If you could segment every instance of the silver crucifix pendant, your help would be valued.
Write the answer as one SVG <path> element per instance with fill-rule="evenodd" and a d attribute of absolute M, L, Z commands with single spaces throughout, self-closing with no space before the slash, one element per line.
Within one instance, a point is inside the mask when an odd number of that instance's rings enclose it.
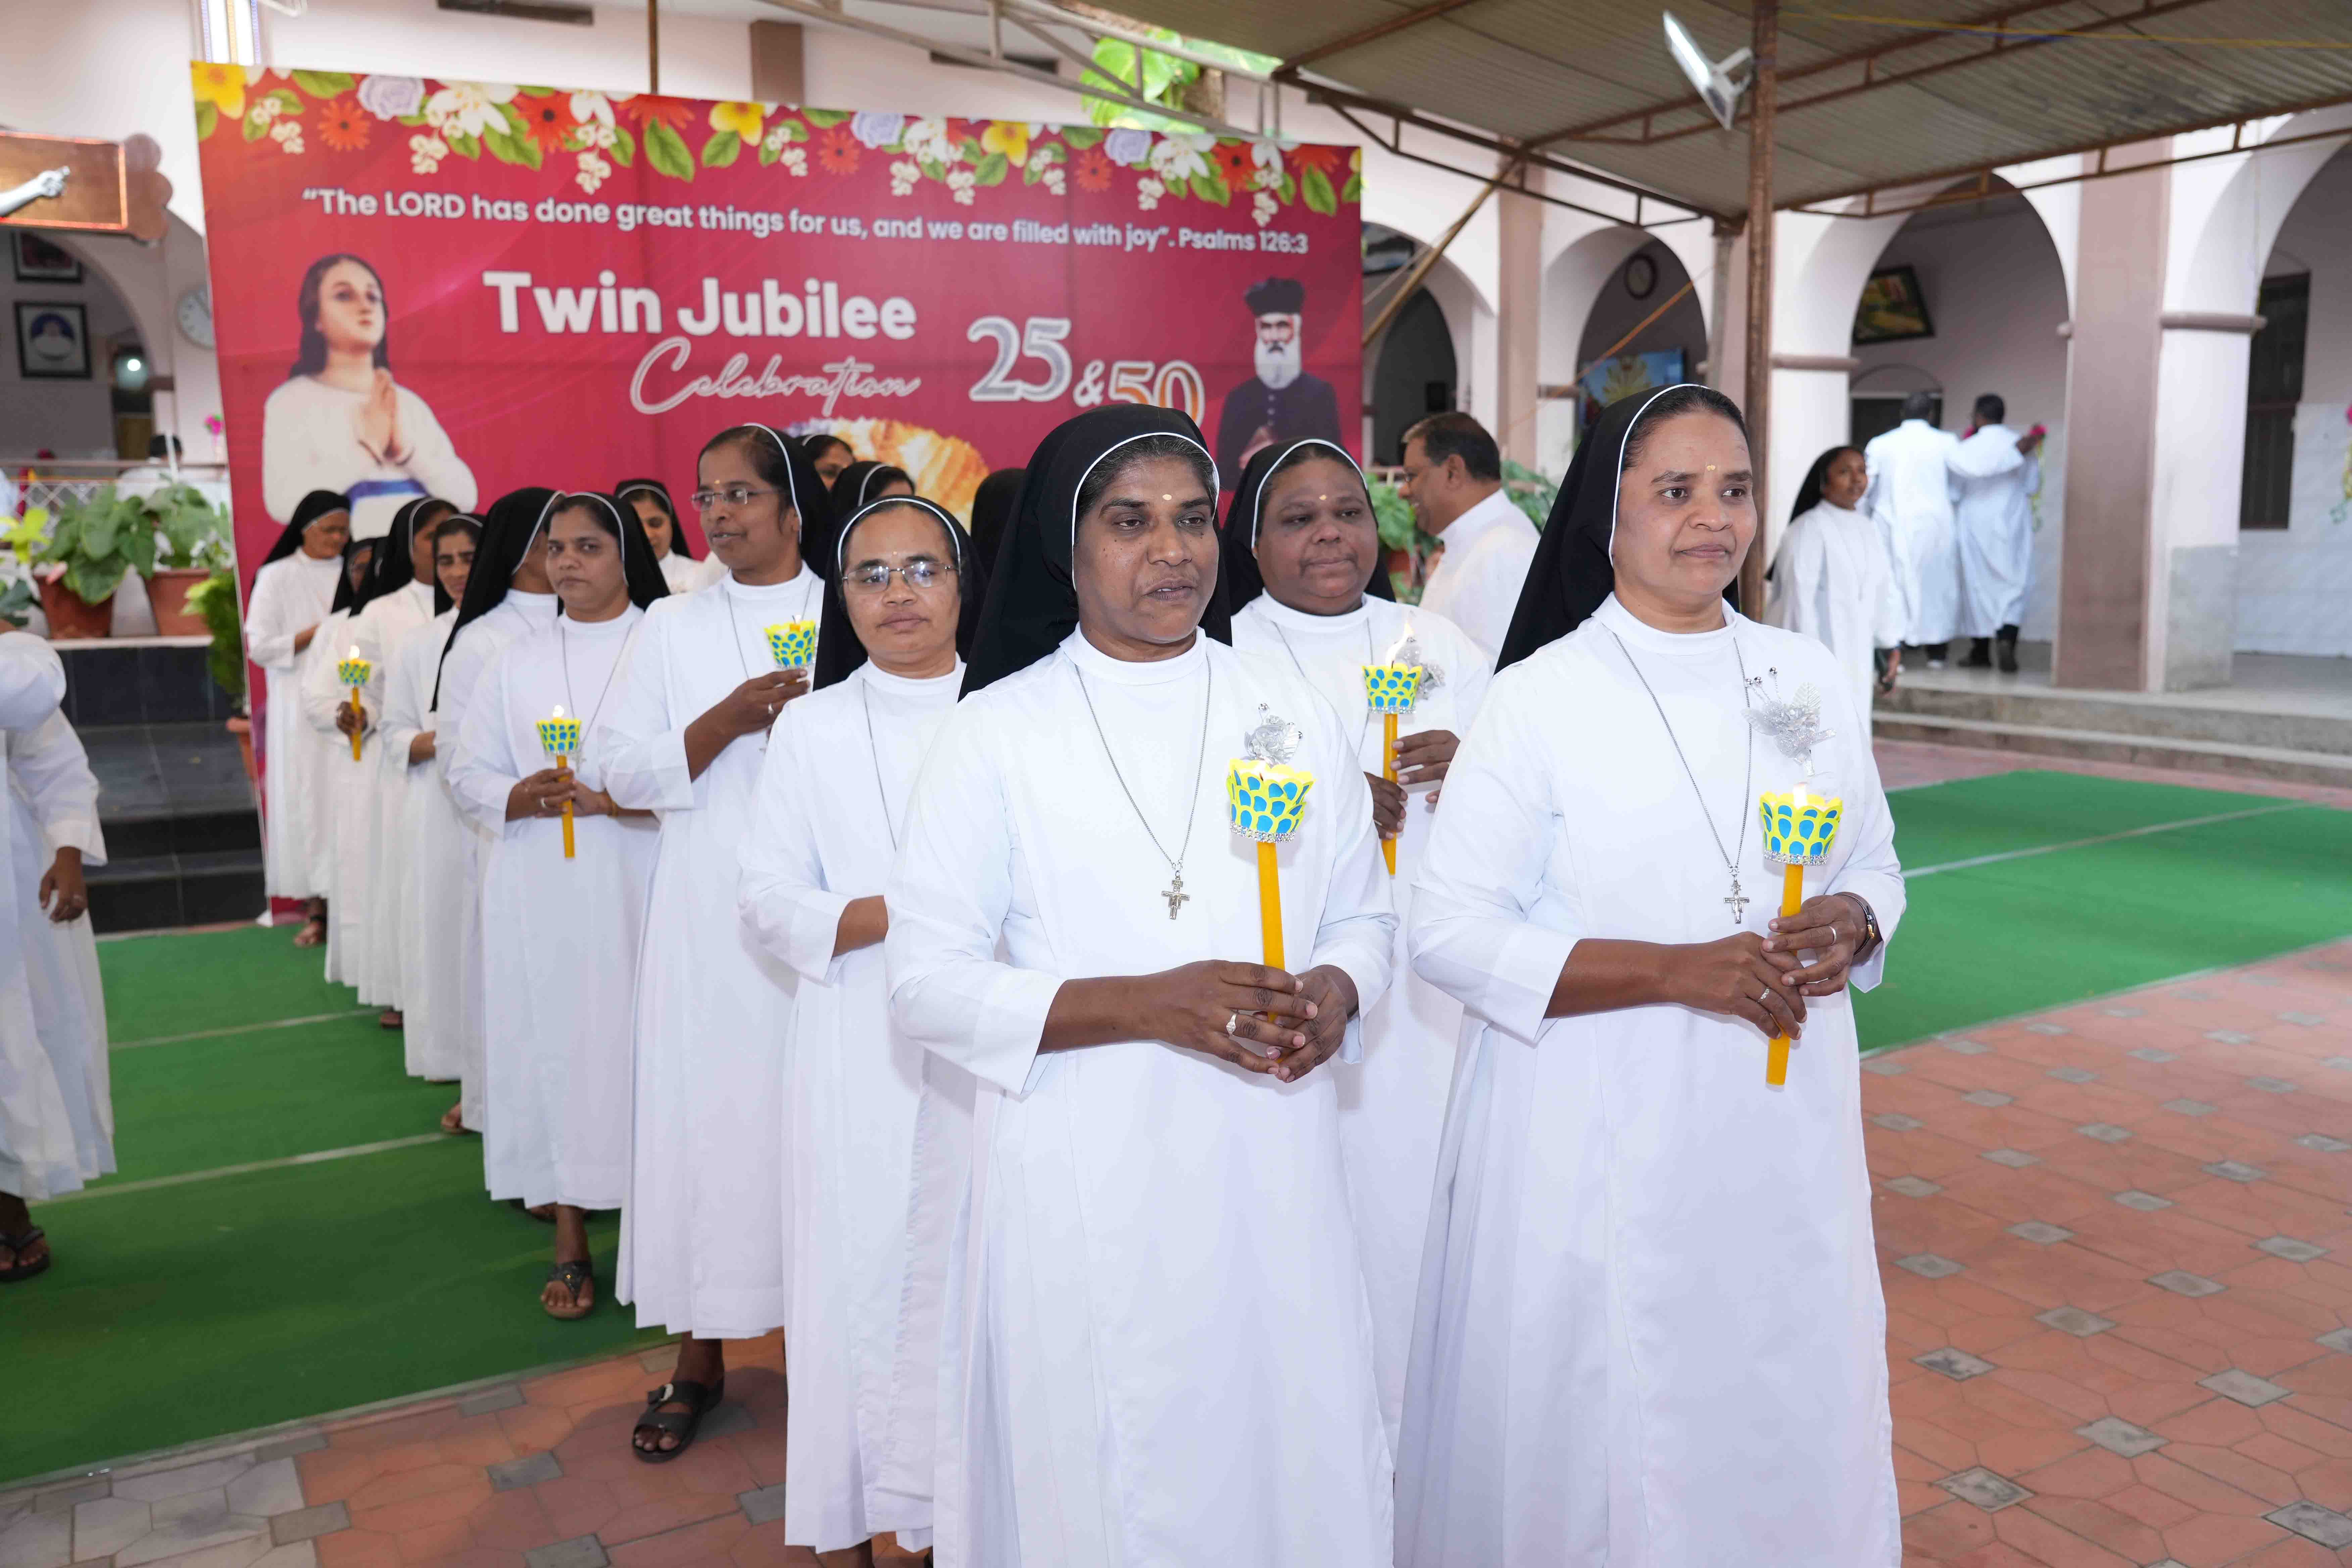
<path fill-rule="evenodd" d="M 1167 900 L 1169 907 L 1169 917 L 1172 921 L 1179 917 L 1181 904 L 1189 900 L 1190 896 L 1183 891 L 1181 871 L 1172 873 L 1171 887 L 1159 895 Z"/>
<path fill-rule="evenodd" d="M 1732 922 L 1736 926 L 1744 923 L 1744 909 L 1750 900 L 1742 895 L 1738 879 L 1736 876 L 1732 879 L 1730 895 L 1721 901 L 1730 907 Z"/>

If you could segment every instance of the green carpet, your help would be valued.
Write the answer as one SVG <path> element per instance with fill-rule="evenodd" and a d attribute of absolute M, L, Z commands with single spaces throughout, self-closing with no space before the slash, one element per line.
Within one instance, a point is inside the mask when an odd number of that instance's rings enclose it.
<path fill-rule="evenodd" d="M 1908 908 L 1880 986 L 1855 1004 L 1864 1048 L 1903 1043 L 1992 1019 L 2060 1005 L 2211 967 L 2240 964 L 2352 932 L 2352 813 L 2248 795 L 2049 773 L 2021 772 L 1900 792 L 1893 796 L 1900 858 L 1913 868 L 2246 810 L 2260 814 L 1939 872 L 1910 882 Z"/>
<path fill-rule="evenodd" d="M 225 1031 L 116 1053 L 113 1063 L 121 1172 L 81 1197 L 39 1208 L 60 1260 L 41 1280 L 0 1290 L 0 1343 L 8 1346 L 6 1409 L 42 1412 L 40 1420 L 0 1419 L 0 1482 L 650 1342 L 610 1300 L 617 1225 L 610 1215 L 593 1227 L 604 1300 L 588 1321 L 559 1324 L 536 1306 L 551 1233 L 482 1193 L 479 1142 L 453 1139 L 240 1173 L 206 1175 L 224 1168 L 429 1134 L 454 1091 L 404 1078 L 399 1041 L 320 978 L 320 953 L 290 947 L 289 931 L 252 929 L 101 943 L 112 1035 L 118 1043 Z M 2021 771 L 1897 793 L 1893 798 L 1901 858 L 1915 870 L 2024 848 L 2045 852 L 1916 878 L 1883 986 L 1857 1002 L 1864 1046 L 1887 1046 L 2220 965 L 2241 963 L 2352 931 L 2352 814 L 2303 806 L 2087 845 L 2078 840 L 2276 805 L 2265 797 Z"/>

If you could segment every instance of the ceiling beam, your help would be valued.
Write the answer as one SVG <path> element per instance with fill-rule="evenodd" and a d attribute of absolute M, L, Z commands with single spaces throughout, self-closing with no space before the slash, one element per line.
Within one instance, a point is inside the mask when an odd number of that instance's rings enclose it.
<path fill-rule="evenodd" d="M 1881 60 L 1930 45 L 1973 40 L 1969 33 L 1925 31 L 1780 72 L 1783 89 L 1828 73 L 1861 69 L 1863 80 L 1811 93 L 1788 92 L 1777 109 L 1783 115 L 2043 46 L 2154 19 L 2171 13 L 2210 4 L 2211 0 L 2141 0 L 2133 11 L 2105 17 L 2067 34 L 2017 37 L 1998 35 L 1981 38 L 1982 46 L 1957 57 L 1892 70 L 1881 70 Z M 1527 144 L 1537 149 L 1566 141 L 1611 145 L 1650 145 L 1711 132 L 1718 128 L 1691 98 L 1677 98 L 1533 137 Z M 2033 0 L 1978 16 L 1949 19 L 1951 25 L 1968 27 L 2005 27 L 2020 17 L 2072 5 L 2077 0 Z M 1652 121 L 1669 114 L 1687 122 L 1665 131 L 1654 131 Z M 1628 127 L 1637 128 L 1634 135 L 1609 135 Z"/>
<path fill-rule="evenodd" d="M 1475 3 L 1475 0 L 1435 0 L 1419 8 L 1315 47 L 1285 61 L 1275 74 L 1283 79 L 1294 79 L 1297 71 L 1310 64 L 1418 26 Z"/>

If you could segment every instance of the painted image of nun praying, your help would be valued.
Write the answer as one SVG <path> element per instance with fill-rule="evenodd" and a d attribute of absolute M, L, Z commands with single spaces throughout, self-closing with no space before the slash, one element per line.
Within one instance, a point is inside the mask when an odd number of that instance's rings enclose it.
<path fill-rule="evenodd" d="M 1297 279 L 1270 277 L 1252 286 L 1243 297 L 1253 321 L 1255 375 L 1226 392 L 1219 417 L 1214 454 L 1220 476 L 1238 476 L 1254 455 L 1265 447 L 1313 438 L 1345 446 L 1333 384 L 1307 372 L 1304 366 L 1305 288 Z"/>
<path fill-rule="evenodd" d="M 478 497 L 476 479 L 422 396 L 395 381 L 390 361 L 387 293 L 379 273 L 360 256 L 340 253 L 320 257 L 307 268 L 296 300 L 301 337 L 286 381 L 268 395 L 265 407 L 262 457 L 264 500 L 270 517 L 289 520 L 305 493 L 322 489 L 349 496 L 354 538 L 382 536 L 406 501 L 430 493 L 469 511 Z"/>

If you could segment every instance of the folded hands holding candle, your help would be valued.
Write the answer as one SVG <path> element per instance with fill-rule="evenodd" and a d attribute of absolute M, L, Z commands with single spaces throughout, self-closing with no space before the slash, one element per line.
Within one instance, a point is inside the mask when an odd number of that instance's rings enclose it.
<path fill-rule="evenodd" d="M 1869 935 L 1863 903 L 1854 895 L 1832 892 L 1807 898 L 1795 915 L 1775 918 L 1770 923 L 1771 935 L 1763 945 L 1768 955 L 1792 955 L 1810 951 L 1815 954 L 1813 962 L 1790 971 L 1788 979 L 1808 996 L 1833 995 L 1846 986 L 1850 966 L 1861 956 Z"/>
<path fill-rule="evenodd" d="M 1048 1014 L 1040 1048 L 1051 1051 L 1138 1039 L 1155 1039 L 1285 1081 L 1299 1079 L 1339 1050 L 1359 1003 L 1353 981 L 1337 966 L 1319 966 L 1298 974 L 1252 963 L 1211 959 L 1151 974 L 1067 981 L 1059 988 Z"/>
<path fill-rule="evenodd" d="M 566 801 L 571 802 L 575 816 L 616 816 L 622 813 L 607 793 L 583 785 L 569 767 L 541 769 L 518 781 L 510 789 L 506 810 L 507 821 L 558 816 Z"/>

